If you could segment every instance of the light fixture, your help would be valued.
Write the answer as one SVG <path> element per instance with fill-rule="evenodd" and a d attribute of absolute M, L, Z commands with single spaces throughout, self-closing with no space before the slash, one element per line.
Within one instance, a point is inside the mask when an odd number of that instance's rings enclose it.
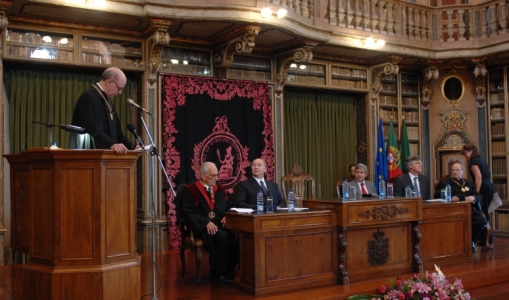
<path fill-rule="evenodd" d="M 376 39 L 372 37 L 367 37 L 367 38 L 363 40 L 362 39 L 360 43 L 367 48 L 379 48 L 384 46 L 385 44 L 385 40 L 381 39 Z"/>
<path fill-rule="evenodd" d="M 306 69 L 307 66 L 305 65 L 301 65 L 298 67 L 302 70 Z"/>
<path fill-rule="evenodd" d="M 50 43 L 52 42 L 52 38 L 49 36 L 45 36 L 41 39 L 45 42 Z"/>
<path fill-rule="evenodd" d="M 272 14 L 272 10 L 268 7 L 264 7 L 261 11 L 261 15 L 266 18 L 271 16 Z"/>
<path fill-rule="evenodd" d="M 272 16 L 272 9 L 269 7 L 264 7 L 261 11 L 261 15 L 265 18 Z M 282 18 L 286 16 L 287 14 L 287 10 L 283 8 L 279 8 L 277 12 L 277 16 L 278 18 Z"/>
<path fill-rule="evenodd" d="M 170 60 L 172 64 L 177 64 L 180 62 L 176 59 L 172 59 Z"/>
<path fill-rule="evenodd" d="M 293 62 L 290 66 L 290 68 L 297 68 L 297 65 L 294 63 Z"/>
<path fill-rule="evenodd" d="M 68 39 L 67 38 L 64 38 L 60 39 L 59 43 L 63 45 L 64 45 L 68 43 Z"/>
<path fill-rule="evenodd" d="M 187 60 L 183 60 L 183 63 L 184 65 L 188 65 L 188 61 Z"/>
<path fill-rule="evenodd" d="M 280 8 L 277 13 L 277 17 L 280 18 L 282 18 L 286 16 L 287 12 L 287 10 L 283 8 Z"/>

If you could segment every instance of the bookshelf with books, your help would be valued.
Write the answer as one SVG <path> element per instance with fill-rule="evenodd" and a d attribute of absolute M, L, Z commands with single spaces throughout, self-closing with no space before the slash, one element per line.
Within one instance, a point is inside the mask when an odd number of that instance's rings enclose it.
<path fill-rule="evenodd" d="M 235 55 L 232 65 L 227 69 L 226 74 L 227 78 L 238 79 L 252 80 L 263 81 L 272 81 L 272 76 L 271 59 L 269 58 L 250 56 Z"/>
<path fill-rule="evenodd" d="M 303 85 L 322 86 L 326 86 L 326 64 L 310 64 L 312 63 L 304 64 L 299 64 L 293 63 L 288 70 L 287 79 L 287 84 L 292 85 Z"/>
<path fill-rule="evenodd" d="M 504 204 L 491 214 L 490 219 L 494 232 L 498 236 L 509 236 L 509 203 L 507 187 L 507 169 L 508 171 L 507 151 L 508 147 L 506 139 L 506 133 L 508 129 L 507 116 L 506 116 L 508 96 L 506 91 L 508 87 L 507 77 L 508 67 L 498 69 L 490 70 L 488 80 L 488 115 L 490 124 L 489 129 L 489 153 L 492 178 L 496 191 Z"/>
<path fill-rule="evenodd" d="M 184 74 L 191 75 L 195 75 L 212 76 L 211 70 L 212 70 L 211 51 L 173 47 L 163 47 L 161 54 L 162 68 L 163 72 Z"/>
<path fill-rule="evenodd" d="M 367 69 L 361 69 L 344 66 L 330 65 L 331 71 L 330 70 L 331 75 L 330 86 L 333 88 L 337 87 L 337 88 L 353 90 L 359 90 L 366 91 L 368 87 L 367 78 Z"/>
<path fill-rule="evenodd" d="M 392 119 L 395 132 L 399 143 L 401 137 L 403 120 L 405 121 L 410 147 L 411 155 L 420 155 L 420 123 L 419 86 L 419 78 L 418 74 L 402 73 L 395 75 L 383 75 L 381 82 L 382 86 L 381 92 L 379 93 L 378 106 L 379 117 L 381 117 L 383 121 L 385 139 L 387 140 L 389 132 L 390 120 Z"/>

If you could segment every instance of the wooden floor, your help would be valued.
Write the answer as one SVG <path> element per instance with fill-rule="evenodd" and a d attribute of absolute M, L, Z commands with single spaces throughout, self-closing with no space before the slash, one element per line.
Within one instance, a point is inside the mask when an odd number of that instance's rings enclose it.
<path fill-rule="evenodd" d="M 188 268 L 185 280 L 179 279 L 181 267 L 178 251 L 170 251 L 156 254 L 156 264 L 158 271 L 156 278 L 157 293 L 155 298 L 159 300 L 210 299 L 275 299 L 290 300 L 313 299 L 346 299 L 349 295 L 364 293 L 375 293 L 378 286 L 389 284 L 389 279 L 400 275 L 403 279 L 412 277 L 413 273 L 401 274 L 389 274 L 384 278 L 374 279 L 352 283 L 346 286 L 340 285 L 335 285 L 298 291 L 289 293 L 255 297 L 227 285 L 216 283 L 211 283 L 208 274 L 208 256 L 204 255 L 202 266 L 203 280 L 200 285 L 196 285 L 196 269 L 193 257 L 188 256 Z M 471 296 L 479 300 L 487 300 L 506 299 L 509 292 L 509 239 L 495 238 L 495 249 L 489 251 L 478 249 L 471 261 L 467 261 L 460 264 L 441 264 L 440 266 L 447 278 L 452 280 L 456 277 L 462 280 L 466 290 L 470 292 Z M 22 299 L 21 283 L 23 270 L 21 266 L 5 266 L 0 268 L 0 300 L 17 299 Z M 150 254 L 142 254 L 141 294 L 144 300 L 153 300 L 153 275 Z M 434 271 L 433 266 L 425 266 L 428 271 Z"/>

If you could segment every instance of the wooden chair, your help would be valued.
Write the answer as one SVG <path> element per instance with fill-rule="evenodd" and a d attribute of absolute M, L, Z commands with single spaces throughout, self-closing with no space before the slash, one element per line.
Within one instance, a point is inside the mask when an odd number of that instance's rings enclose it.
<path fill-rule="evenodd" d="M 310 175 L 304 173 L 301 167 L 297 163 L 290 173 L 286 175 L 281 178 L 281 185 L 283 193 L 283 196 L 287 204 L 288 204 L 286 185 L 287 182 L 291 182 L 291 189 L 293 189 L 295 195 L 300 195 L 302 200 L 306 198 L 305 193 L 306 181 L 311 181 L 311 197 L 308 199 L 315 199 L 315 182 L 314 178 Z"/>
<path fill-rule="evenodd" d="M 204 249 L 204 244 L 202 239 L 195 239 L 191 226 L 190 222 L 184 217 L 182 213 L 183 191 L 187 185 L 185 183 L 179 185 L 177 189 L 177 195 L 174 202 L 176 206 L 177 219 L 177 223 L 181 234 L 180 257 L 182 266 L 182 269 L 180 278 L 183 280 L 186 272 L 186 265 L 185 250 L 188 249 L 194 254 L 196 262 L 197 274 L 197 283 L 200 284 L 201 282 L 201 260 Z"/>

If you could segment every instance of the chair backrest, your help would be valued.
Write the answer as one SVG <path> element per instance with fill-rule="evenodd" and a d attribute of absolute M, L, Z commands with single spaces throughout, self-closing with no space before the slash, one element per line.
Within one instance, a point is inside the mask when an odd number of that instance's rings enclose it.
<path fill-rule="evenodd" d="M 281 178 L 281 185 L 284 199 L 288 204 L 286 185 L 287 182 L 291 182 L 291 189 L 293 189 L 295 195 L 300 195 L 302 200 L 303 199 L 307 198 L 311 199 L 315 199 L 315 182 L 314 178 L 310 175 L 304 173 L 301 167 L 297 163 L 290 173 L 286 175 Z M 306 197 L 305 192 L 306 183 L 308 180 L 311 184 L 311 193 L 310 197 Z"/>
<path fill-rule="evenodd" d="M 185 247 L 184 243 L 188 242 L 194 243 L 194 235 L 189 220 L 184 216 L 182 212 L 183 198 L 183 192 L 186 187 L 189 183 L 182 183 L 177 186 L 177 194 L 174 200 L 175 207 L 176 211 L 177 222 L 181 235 L 181 241 L 184 247 Z"/>

